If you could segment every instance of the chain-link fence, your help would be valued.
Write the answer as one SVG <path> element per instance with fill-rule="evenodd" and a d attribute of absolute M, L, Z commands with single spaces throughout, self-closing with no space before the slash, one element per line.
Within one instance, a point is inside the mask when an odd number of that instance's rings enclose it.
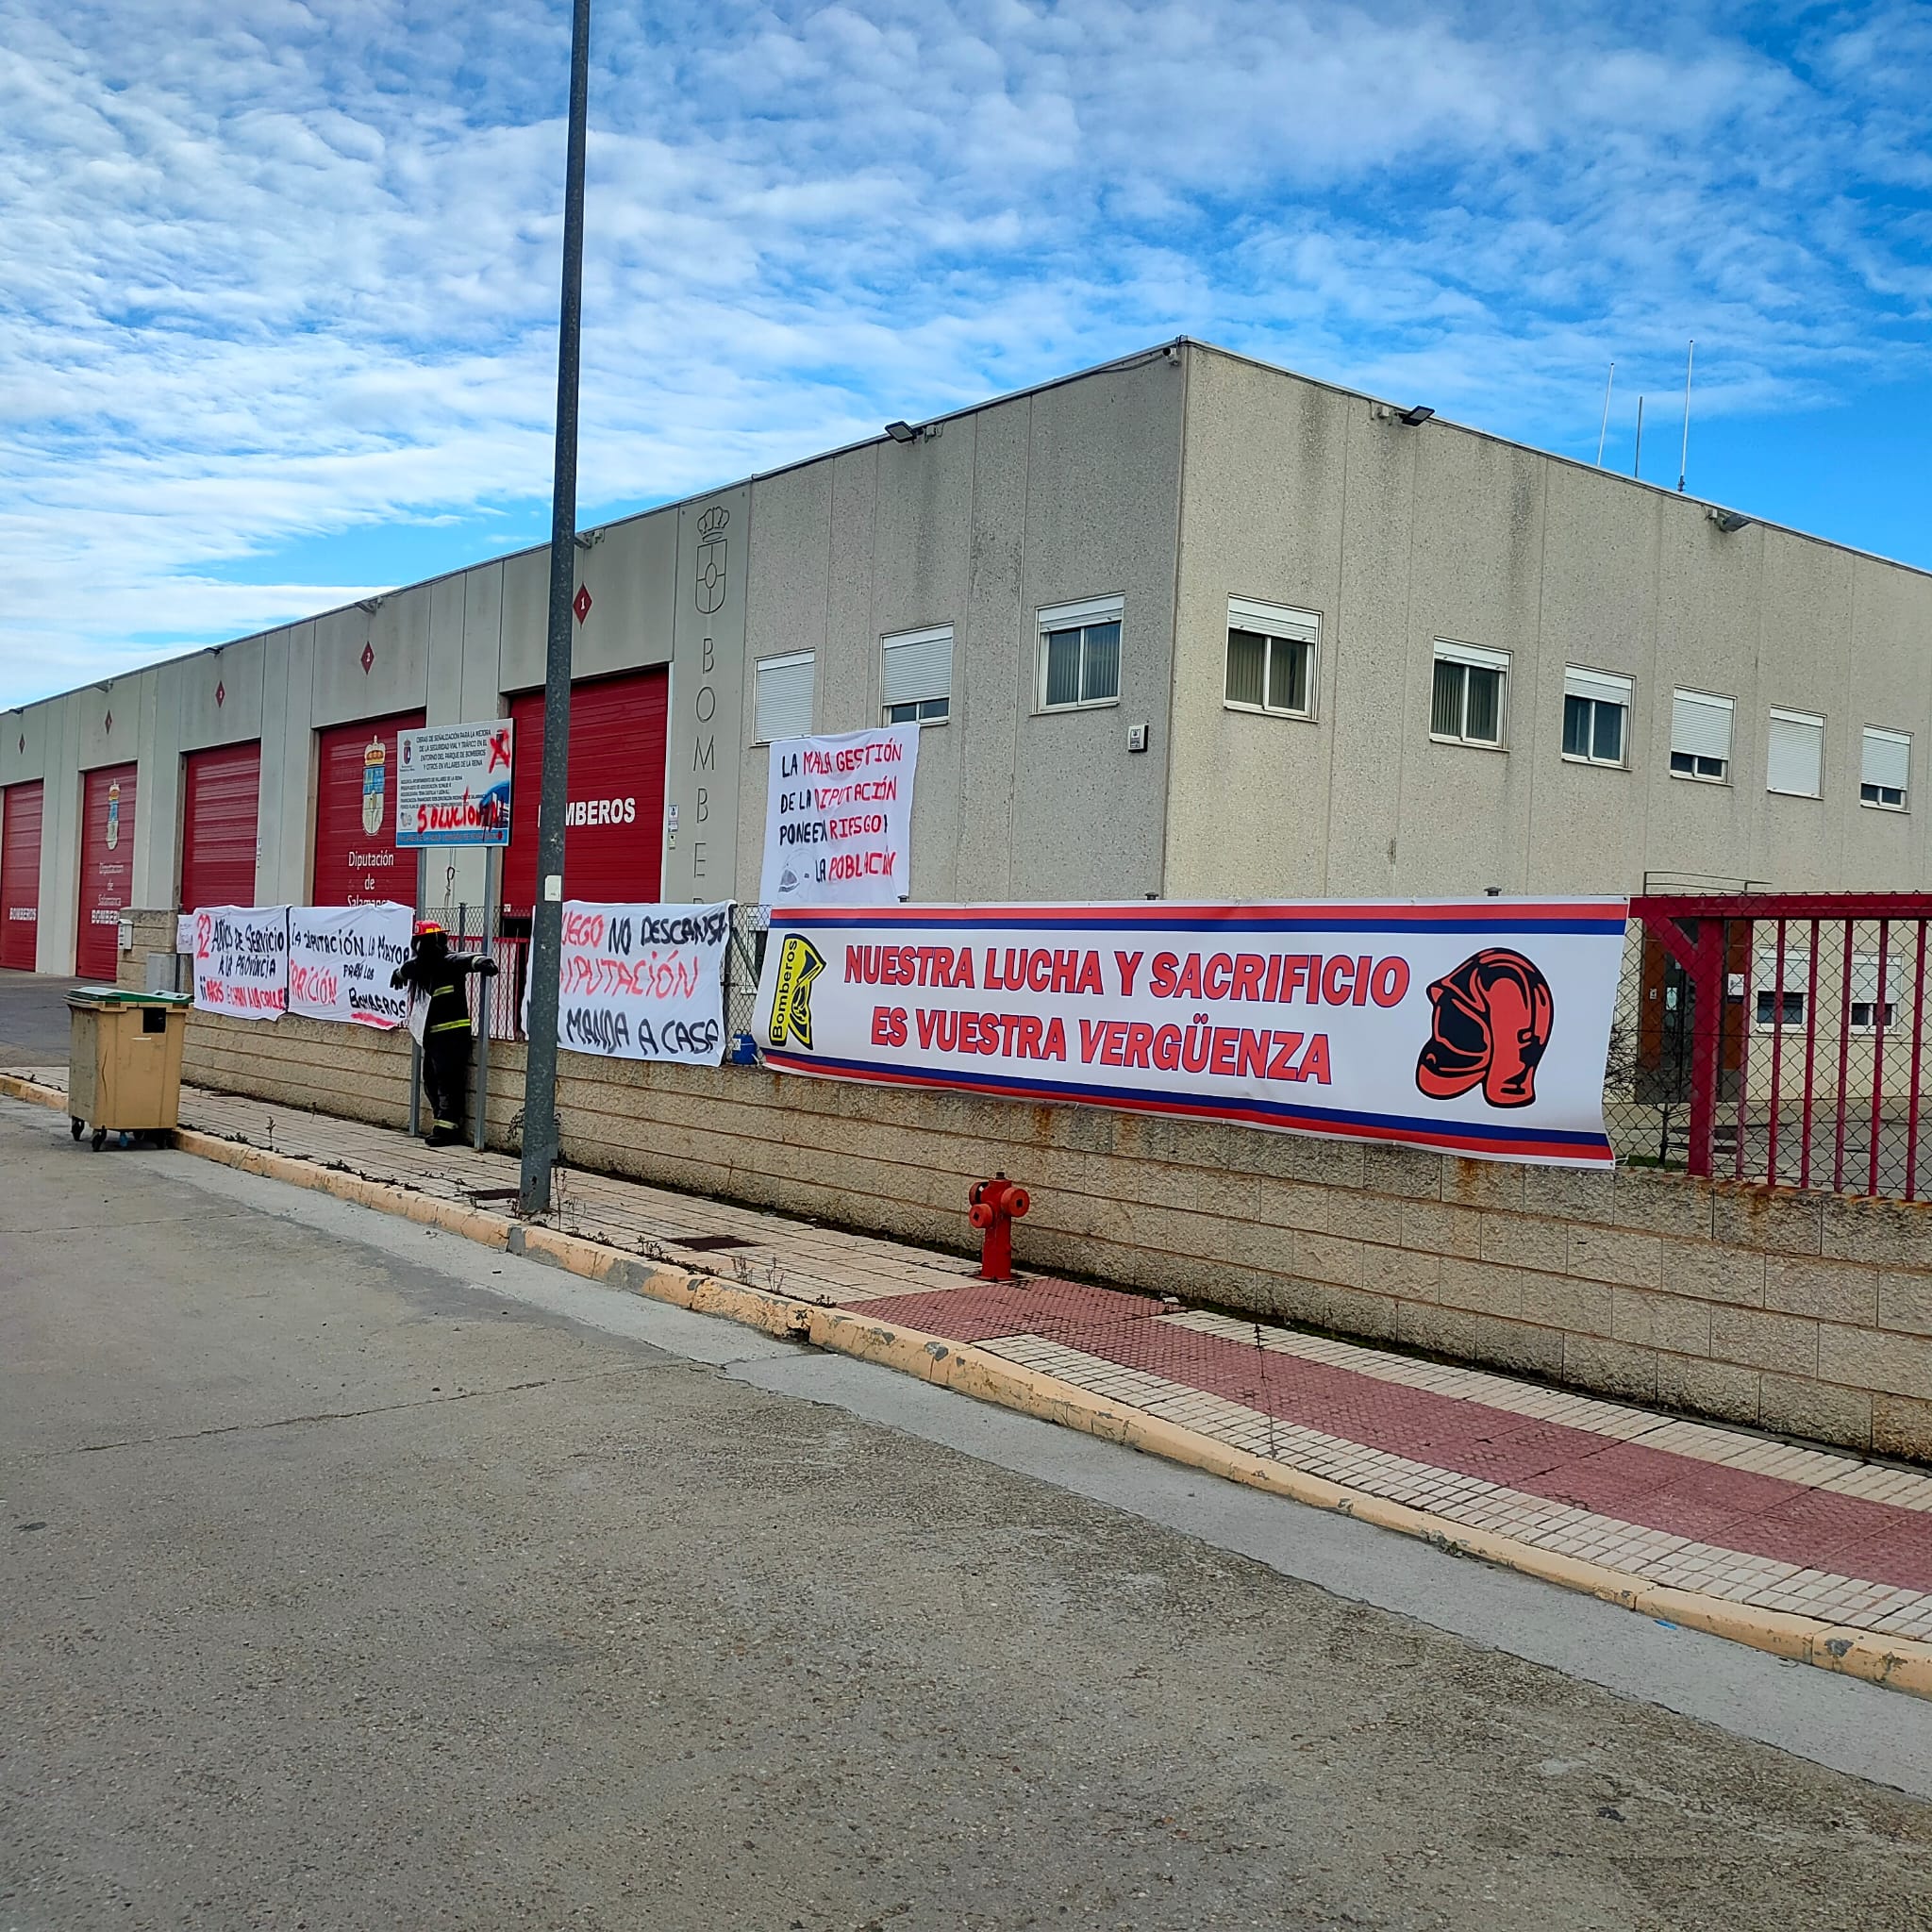
<path fill-rule="evenodd" d="M 1605 1083 L 1607 1124 L 1620 1159 L 1737 1178 L 1901 1198 L 1930 1192 L 1919 1129 L 1925 1057 L 1927 935 L 1932 901 L 1909 896 L 1756 895 L 1732 901 L 1654 897 L 1634 901 Z"/>

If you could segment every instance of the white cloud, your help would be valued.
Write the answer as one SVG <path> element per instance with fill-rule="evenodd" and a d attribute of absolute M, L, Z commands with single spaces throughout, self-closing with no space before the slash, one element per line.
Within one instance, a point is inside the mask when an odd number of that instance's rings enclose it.
<path fill-rule="evenodd" d="M 1804 37 L 1768 52 L 1675 11 L 1328 6 L 1265 0 L 853 0 L 827 6 L 720 3 L 706 13 L 599 11 L 584 341 L 584 513 L 677 493 L 1184 331 L 1535 438 L 1592 440 L 1602 367 L 1667 389 L 1694 332 L 1711 410 L 1804 401 L 1921 356 L 1932 266 L 1920 199 L 1931 38 L 1915 9 L 1805 14 Z M 225 583 L 211 569 L 379 521 L 455 516 L 547 493 L 566 8 L 526 0 L 457 13 L 394 0 L 0 1 L 0 188 L 8 239 L 0 265 L 0 703 L 155 654 L 132 635 L 228 636 L 364 588 Z"/>

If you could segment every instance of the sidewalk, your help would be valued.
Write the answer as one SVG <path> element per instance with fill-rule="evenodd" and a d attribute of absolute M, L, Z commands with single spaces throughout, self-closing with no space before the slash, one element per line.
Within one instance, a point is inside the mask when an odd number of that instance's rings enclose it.
<path fill-rule="evenodd" d="M 872 1341 L 958 1343 L 1013 1370 L 1036 1411 L 1499 1560 L 1789 1655 L 1932 1692 L 1932 1475 L 1154 1299 L 1048 1277 L 988 1285 L 959 1257 L 607 1177 L 563 1170 L 550 1225 L 566 1235 L 785 1302 L 862 1313 Z M 455 1148 L 432 1152 L 400 1133 L 184 1089 L 183 1126 L 494 1217 L 509 1214 L 519 1174 L 512 1158 Z M 64 1069 L 0 1077 L 0 1091 L 54 1105 L 64 1097 Z M 957 1385 L 1004 1400 L 985 1377 Z"/>

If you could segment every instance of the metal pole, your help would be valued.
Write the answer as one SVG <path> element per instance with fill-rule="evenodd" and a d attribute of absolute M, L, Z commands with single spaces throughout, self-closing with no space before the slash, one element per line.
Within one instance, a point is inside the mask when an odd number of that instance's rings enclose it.
<path fill-rule="evenodd" d="M 1602 464 L 1614 376 L 1614 358 L 1609 364 L 1596 460 L 1596 466 L 1601 468 Z"/>
<path fill-rule="evenodd" d="M 474 1107 L 473 1147 L 479 1152 L 485 1148 L 490 1050 L 497 980 L 485 974 L 479 980 L 479 1001 L 482 1022 L 478 1041 Z M 482 950 L 486 958 L 496 961 L 494 946 L 500 888 L 500 851 L 491 845 L 484 850 L 486 872 L 482 924 Z"/>
<path fill-rule="evenodd" d="M 1683 438 L 1680 455 L 1680 475 L 1677 488 L 1680 494 L 1685 491 L 1688 470 L 1688 441 L 1691 390 L 1691 377 L 1694 359 L 1694 339 L 1690 339 L 1687 352 L 1687 367 L 1683 424 Z"/>
<path fill-rule="evenodd" d="M 1641 455 L 1644 408 L 1644 397 L 1640 395 L 1638 402 L 1632 475 L 1637 478 L 1641 473 Z"/>
<path fill-rule="evenodd" d="M 555 1111 L 558 1008 L 559 980 L 575 562 L 577 420 L 584 179 L 589 66 L 591 0 L 575 0 L 561 277 L 550 577 L 541 802 L 538 834 L 538 895 L 533 910 L 529 1014 L 519 1207 L 525 1215 L 548 1211 L 558 1137 Z"/>

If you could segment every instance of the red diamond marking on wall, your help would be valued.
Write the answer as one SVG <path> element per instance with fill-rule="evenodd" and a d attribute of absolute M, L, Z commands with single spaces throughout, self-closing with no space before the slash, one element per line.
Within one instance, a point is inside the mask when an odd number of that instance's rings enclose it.
<path fill-rule="evenodd" d="M 214 699 L 219 708 L 225 704 L 225 684 L 218 682 Z"/>
<path fill-rule="evenodd" d="M 369 675 L 375 660 L 375 655 L 372 643 L 366 642 L 360 657 L 360 662 L 365 675 Z"/>
<path fill-rule="evenodd" d="M 587 587 L 580 587 L 573 603 L 572 608 L 577 622 L 581 625 L 587 618 L 592 607 L 593 600 Z"/>

